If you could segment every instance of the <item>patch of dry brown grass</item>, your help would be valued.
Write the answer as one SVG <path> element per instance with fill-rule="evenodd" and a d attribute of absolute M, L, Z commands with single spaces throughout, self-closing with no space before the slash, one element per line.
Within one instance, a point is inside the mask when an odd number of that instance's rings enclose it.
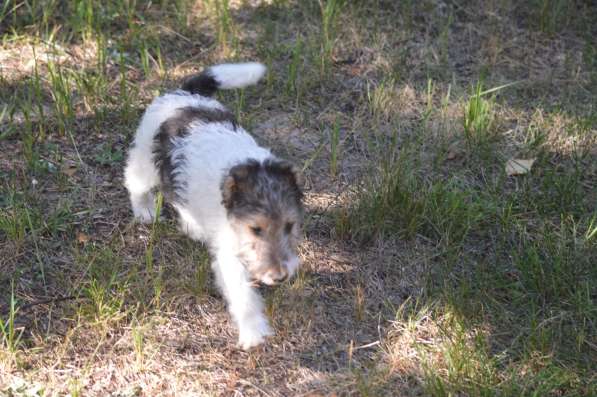
<path fill-rule="evenodd" d="M 407 165 L 424 188 L 441 177 L 463 190 L 499 186 L 503 160 L 520 155 L 539 157 L 538 177 L 553 164 L 565 171 L 584 164 L 577 183 L 587 202 L 596 194 L 595 65 L 585 61 L 595 48 L 571 23 L 552 33 L 534 29 L 533 6 L 508 2 L 347 2 L 338 15 L 332 50 L 322 69 L 321 12 L 317 1 L 230 1 L 230 21 L 211 13 L 215 1 L 159 5 L 140 1 L 129 17 L 120 0 L 94 6 L 97 26 L 82 33 L 75 28 L 82 15 L 50 15 L 49 30 L 28 22 L 26 8 L 18 9 L 16 26 L 10 17 L 0 22 L 4 37 L 0 46 L 0 174 L 0 321 L 6 318 L 9 285 L 13 279 L 19 307 L 16 325 L 25 336 L 14 355 L 0 342 L 0 394 L 29 395 L 398 395 L 516 393 L 525 388 L 553 394 L 570 391 L 588 395 L 595 382 L 561 361 L 547 334 L 545 348 L 515 344 L 532 339 L 526 325 L 504 338 L 498 329 L 501 313 L 502 294 L 486 287 L 497 304 L 483 307 L 481 322 L 451 309 L 437 290 L 450 290 L 459 277 L 466 279 L 493 258 L 511 258 L 513 253 L 493 252 L 483 233 L 492 235 L 494 225 L 516 223 L 505 214 L 453 253 L 427 230 L 416 230 L 409 240 L 396 235 L 372 236 L 365 245 L 352 238 L 348 219 L 368 180 L 379 180 L 380 164 L 416 152 L 421 155 Z M 263 291 L 276 335 L 263 347 L 247 353 L 235 348 L 236 336 L 208 270 L 206 251 L 177 233 L 170 219 L 153 229 L 132 224 L 121 174 L 125 150 L 144 106 L 160 91 L 176 87 L 180 78 L 209 64 L 240 59 L 260 59 L 271 68 L 266 83 L 240 94 L 224 92 L 221 97 L 262 142 L 304 167 L 308 187 L 306 237 L 300 253 L 304 266 L 296 279 L 277 289 Z M 496 120 L 490 154 L 465 146 L 462 117 L 473 85 L 483 79 L 487 88 L 515 81 L 520 82 L 491 97 Z M 74 114 L 62 132 L 49 63 L 65 71 L 68 99 Z M 297 73 L 297 94 L 285 92 L 296 38 L 304 41 Z M 483 204 L 496 205 L 505 193 L 518 192 L 523 180 L 509 180 Z M 331 131 L 339 125 L 338 173 L 330 175 Z M 565 379 L 550 389 L 541 389 L 542 370 L 554 364 L 554 379 Z M 528 234 L 544 220 L 530 210 L 515 216 L 527 220 Z M 525 276 L 513 264 L 504 279 L 520 284 Z M 577 333 L 578 345 L 590 350 L 590 336 Z M 141 47 L 148 48 L 149 72 L 144 72 Z M 575 352 L 578 366 L 594 355 Z M 577 318 L 566 312 L 544 322 Z M 23 239 L 9 237 L 11 227 L 23 231 Z M 596 13 L 589 4 L 578 24 Z M 574 197 L 562 182 L 562 201 Z M 435 219 L 451 218 L 447 204 Z M 527 372 L 520 380 L 510 373 L 513 367 Z M 546 202 L 549 220 L 560 218 Z M 528 360 L 515 353 L 520 350 L 535 356 Z"/>

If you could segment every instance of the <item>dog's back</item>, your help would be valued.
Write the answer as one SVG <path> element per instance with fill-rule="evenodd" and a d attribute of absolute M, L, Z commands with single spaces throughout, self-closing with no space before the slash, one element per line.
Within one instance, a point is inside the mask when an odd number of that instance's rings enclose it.
<path fill-rule="evenodd" d="M 147 186 L 153 187 L 159 185 L 170 201 L 186 199 L 191 192 L 187 190 L 189 178 L 200 179 L 208 182 L 221 173 L 221 169 L 234 160 L 251 154 L 246 151 L 254 148 L 258 148 L 253 157 L 261 159 L 270 154 L 268 150 L 259 149 L 252 137 L 236 124 L 233 114 L 223 105 L 211 97 L 217 89 L 242 88 L 256 83 L 265 75 L 266 67 L 259 63 L 241 63 L 216 65 L 206 69 L 201 73 L 186 80 L 180 89 L 156 98 L 147 109 L 136 132 L 125 171 L 125 184 L 130 193 L 136 218 L 146 222 L 150 220 L 154 211 L 148 207 L 150 201 L 146 195 Z M 209 183 L 202 183 L 204 191 L 208 194 L 219 187 L 215 180 L 213 185 Z M 202 172 L 203 175 L 183 175 L 190 168 L 195 172 Z M 195 161 L 192 168 L 185 165 L 188 161 Z M 207 133 L 200 134 L 200 129 Z"/>

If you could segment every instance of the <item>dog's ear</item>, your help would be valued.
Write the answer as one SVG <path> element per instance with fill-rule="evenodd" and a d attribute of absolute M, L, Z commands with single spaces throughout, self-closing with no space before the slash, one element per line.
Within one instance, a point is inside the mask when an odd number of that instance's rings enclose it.
<path fill-rule="evenodd" d="M 233 167 L 229 170 L 228 174 L 223 180 L 221 188 L 223 198 L 222 202 L 225 208 L 230 209 L 243 201 L 243 197 L 246 197 L 254 183 L 256 177 L 260 166 L 258 162 L 254 160 L 250 160 L 249 162 L 240 164 Z"/>
<path fill-rule="evenodd" d="M 265 167 L 267 172 L 286 182 L 293 190 L 299 200 L 302 199 L 302 192 L 305 183 L 304 178 L 300 170 L 289 162 L 282 160 L 278 160 L 266 163 Z"/>

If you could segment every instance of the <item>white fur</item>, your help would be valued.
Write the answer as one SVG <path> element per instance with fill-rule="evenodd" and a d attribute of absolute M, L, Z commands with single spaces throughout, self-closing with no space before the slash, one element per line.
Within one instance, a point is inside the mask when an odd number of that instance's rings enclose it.
<path fill-rule="evenodd" d="M 230 313 L 239 330 L 239 345 L 245 350 L 262 343 L 272 332 L 263 310 L 262 298 L 253 287 L 249 274 L 235 254 L 238 250 L 238 242 L 223 206 L 220 185 L 225 174 L 230 167 L 249 158 L 261 161 L 273 157 L 269 150 L 259 147 L 253 138 L 240 127 L 233 131 L 228 123 L 208 123 L 194 122 L 187 137 L 176 139 L 172 155 L 185 157 L 186 161 L 174 178 L 185 183 L 186 188 L 181 191 L 183 204 L 175 204 L 180 220 L 180 229 L 191 238 L 205 242 L 209 247 L 214 259 L 212 263 L 217 282 L 227 301 Z M 143 117 L 135 137 L 134 144 L 130 150 L 125 172 L 125 184 L 129 192 L 135 218 L 143 222 L 151 222 L 155 214 L 153 189 L 159 184 L 159 174 L 154 163 L 152 152 L 155 137 L 161 123 L 174 115 L 177 108 L 188 106 L 198 106 L 225 109 L 218 101 L 180 91 L 155 98 Z M 257 80 L 263 75 L 265 67 L 259 64 L 221 65 L 210 68 L 216 79 L 225 87 L 240 86 Z M 286 266 L 292 275 L 298 266 L 298 258 L 291 258 Z M 240 69 L 245 74 L 242 80 L 234 78 Z"/>
<path fill-rule="evenodd" d="M 266 68 L 262 63 L 252 63 L 222 64 L 210 67 L 209 71 L 219 84 L 219 88 L 225 89 L 240 88 L 255 84 L 262 78 L 266 71 Z"/>

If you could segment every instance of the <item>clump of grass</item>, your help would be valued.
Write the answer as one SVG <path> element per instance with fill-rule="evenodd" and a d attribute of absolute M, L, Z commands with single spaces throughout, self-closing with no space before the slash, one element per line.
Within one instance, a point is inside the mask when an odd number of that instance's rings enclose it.
<path fill-rule="evenodd" d="M 483 84 L 480 80 L 474 88 L 472 93 L 469 99 L 465 105 L 463 120 L 464 136 L 470 148 L 477 150 L 488 150 L 491 143 L 497 138 L 495 129 L 496 125 L 496 114 L 494 103 L 492 99 L 485 99 L 488 95 L 494 93 L 512 85 L 517 84 L 517 82 L 510 83 L 484 90 Z"/>
<path fill-rule="evenodd" d="M 24 204 L 21 197 L 14 192 L 11 192 L 5 196 L 7 201 L 2 203 L 4 208 L 0 208 L 0 231 L 9 239 L 17 243 L 22 243 L 30 229 L 31 221 L 30 223 L 31 216 L 29 212 L 30 210 Z M 38 220 L 35 216 L 34 219 Z"/>
<path fill-rule="evenodd" d="M 376 119 L 387 119 L 391 116 L 396 103 L 395 100 L 396 96 L 395 87 L 395 79 L 388 79 L 382 81 L 374 87 L 367 85 L 367 99 L 370 111 Z"/>
<path fill-rule="evenodd" d="M 418 176 L 416 162 L 404 151 L 396 161 L 389 160 L 383 164 L 378 178 L 365 183 L 365 187 L 357 196 L 356 205 L 345 212 L 341 210 L 336 216 L 336 232 L 341 235 L 348 234 L 362 243 L 370 241 L 378 237 L 397 235 L 407 239 L 413 238 L 416 234 L 421 234 L 436 241 L 445 247 L 459 246 L 469 231 L 481 217 L 481 207 L 473 201 L 471 192 L 461 188 L 449 181 L 424 181 Z"/>
<path fill-rule="evenodd" d="M 136 358 L 136 365 L 139 370 L 143 370 L 145 361 L 145 337 L 143 328 L 140 326 L 134 326 L 131 330 L 132 340 Z"/>
<path fill-rule="evenodd" d="M 482 82 L 478 82 L 470 98 L 465 106 L 463 121 L 464 133 L 467 142 L 470 147 L 487 147 L 493 136 L 494 131 L 493 128 L 495 124 L 495 115 L 492 102 L 484 98 Z"/>
<path fill-rule="evenodd" d="M 332 58 L 336 38 L 338 17 L 345 5 L 345 0 L 319 0 L 321 16 L 321 51 L 320 60 L 321 74 L 324 74 Z"/>
<path fill-rule="evenodd" d="M 297 104 L 300 97 L 299 75 L 301 71 L 301 64 L 304 54 L 304 47 L 302 39 L 299 37 L 296 41 L 292 49 L 292 56 L 290 64 L 288 66 L 288 74 L 286 84 L 286 91 L 287 95 L 291 96 L 291 95 L 295 96 Z"/>
<path fill-rule="evenodd" d="M 569 14 L 569 8 L 570 6 L 568 2 L 564 0 L 537 0 L 538 4 L 536 4 L 539 10 L 537 21 L 539 29 L 543 32 L 553 35 L 567 25 Z"/>
<path fill-rule="evenodd" d="M 211 9 L 215 15 L 216 33 L 216 38 L 219 51 L 225 56 L 234 55 L 234 53 L 238 47 L 238 39 L 235 25 L 230 13 L 230 4 L 229 0 L 207 0 L 207 4 L 211 3 Z"/>
<path fill-rule="evenodd" d="M 190 22 L 190 8 L 192 3 L 191 0 L 175 0 L 173 3 L 174 11 L 178 24 L 183 26 L 187 26 Z M 161 8 L 164 9 L 169 2 L 165 0 L 160 0 Z"/>
<path fill-rule="evenodd" d="M 424 206 L 417 194 L 419 187 L 418 180 L 408 171 L 403 159 L 395 163 L 384 163 L 377 179 L 368 182 L 366 187 L 358 196 L 355 207 L 346 210 L 342 209 L 336 215 L 336 230 L 339 235 L 345 235 L 348 231 L 350 236 L 362 242 L 368 242 L 379 236 L 397 233 L 407 238 L 413 237 L 420 228 L 423 221 Z"/>
<path fill-rule="evenodd" d="M 141 64 L 142 69 L 146 78 L 150 77 L 155 69 L 159 77 L 163 77 L 165 73 L 164 65 L 161 53 L 161 49 L 159 44 L 155 44 L 153 45 L 146 40 L 142 40 L 141 45 L 139 49 L 139 53 Z"/>
<path fill-rule="evenodd" d="M 107 282 L 103 282 L 97 279 L 92 279 L 82 290 L 85 297 L 89 300 L 89 304 L 83 306 L 83 313 L 97 324 L 106 325 L 113 320 L 118 318 L 124 303 L 122 292 L 118 290 L 119 285 L 116 279 L 116 273 Z"/>
<path fill-rule="evenodd" d="M 74 110 L 72 94 L 72 82 L 69 73 L 61 65 L 51 60 L 48 63 L 48 74 L 50 79 L 51 91 L 55 108 L 54 114 L 56 115 L 60 132 L 64 135 L 74 119 L 75 112 Z"/>
<path fill-rule="evenodd" d="M 201 247 L 197 249 L 194 249 L 192 254 L 194 266 L 194 274 L 187 284 L 187 288 L 195 297 L 203 297 L 209 292 L 210 286 L 210 259 L 208 253 L 204 248 Z"/>
<path fill-rule="evenodd" d="M 19 349 L 21 344 L 21 340 L 24 330 L 15 328 L 16 316 L 18 312 L 17 304 L 14 292 L 14 283 L 11 282 L 11 294 L 6 321 L 0 318 L 0 335 L 2 338 L 2 350 L 4 350 L 3 358 L 13 362 Z"/>

